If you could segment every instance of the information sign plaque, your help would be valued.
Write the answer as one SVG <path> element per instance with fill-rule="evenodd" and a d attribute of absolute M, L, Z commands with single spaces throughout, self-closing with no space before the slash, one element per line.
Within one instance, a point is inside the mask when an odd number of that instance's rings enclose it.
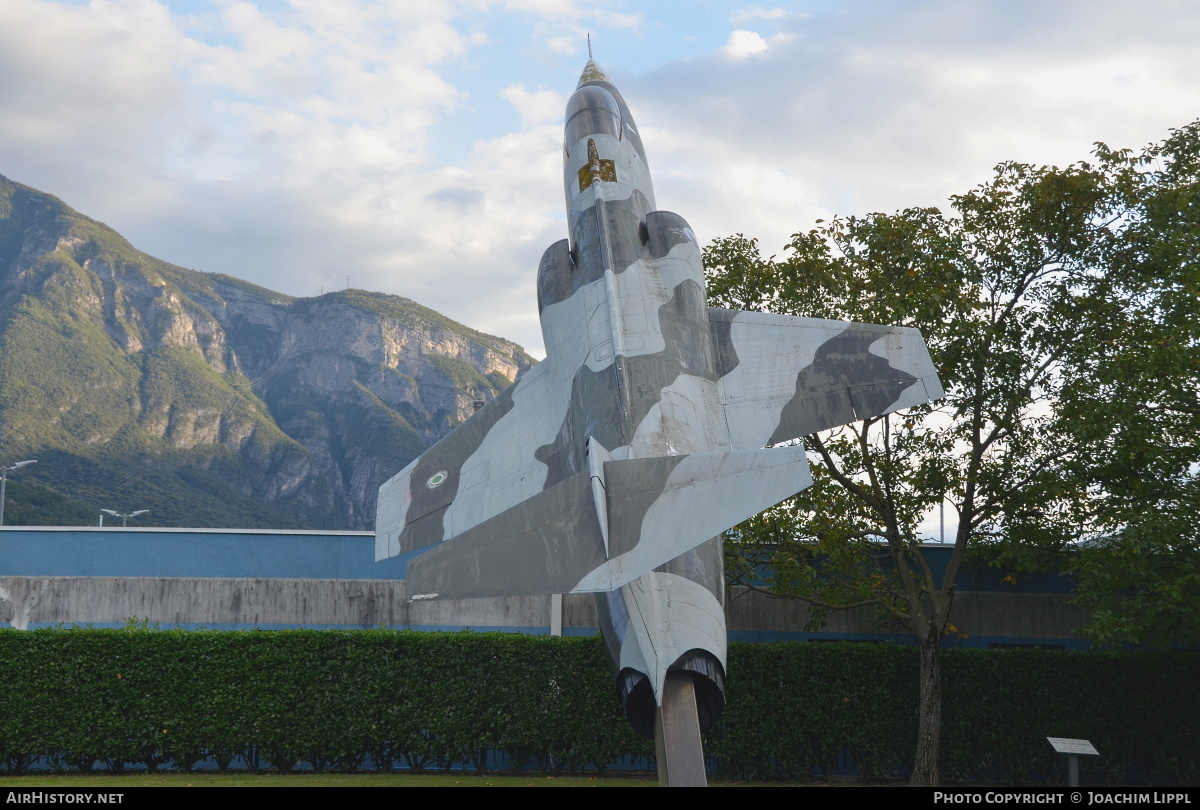
<path fill-rule="evenodd" d="M 1067 755 L 1068 773 L 1068 787 L 1078 787 L 1078 756 L 1082 755 L 1089 756 L 1099 756 L 1099 752 L 1095 748 L 1088 740 L 1068 738 L 1046 737 L 1054 749 L 1058 753 Z"/>
<path fill-rule="evenodd" d="M 1091 743 L 1087 740 L 1067 738 L 1047 737 L 1047 739 L 1057 753 L 1066 754 L 1099 756 L 1099 753 Z"/>

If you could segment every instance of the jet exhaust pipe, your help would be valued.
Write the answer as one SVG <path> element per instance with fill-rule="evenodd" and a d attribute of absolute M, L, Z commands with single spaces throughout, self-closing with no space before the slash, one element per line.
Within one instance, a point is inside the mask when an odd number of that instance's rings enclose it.
<path fill-rule="evenodd" d="M 669 672 L 685 672 L 690 674 L 693 682 L 701 733 L 705 732 L 713 726 L 721 716 L 725 703 L 725 679 L 724 670 L 719 661 L 708 651 L 696 649 L 686 653 L 670 666 Z M 658 707 L 651 682 L 647 675 L 630 668 L 625 668 L 619 673 L 616 684 L 626 718 L 637 732 L 647 739 L 653 739 L 655 735 L 655 715 Z"/>

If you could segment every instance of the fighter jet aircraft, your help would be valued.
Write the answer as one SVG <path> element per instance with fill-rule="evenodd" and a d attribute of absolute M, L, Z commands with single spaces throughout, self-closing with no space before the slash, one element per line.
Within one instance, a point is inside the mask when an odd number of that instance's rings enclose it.
<path fill-rule="evenodd" d="M 376 559 L 427 549 L 409 564 L 409 598 L 455 598 L 512 594 L 594 592 L 625 712 L 636 729 L 651 736 L 669 673 L 691 673 L 701 727 L 714 723 L 723 708 L 726 641 L 721 533 L 811 484 L 804 447 L 782 444 L 807 434 L 937 399 L 943 393 L 924 342 L 917 330 L 708 308 L 699 244 L 685 219 L 657 208 L 642 140 L 625 100 L 604 72 L 590 59 L 566 108 L 564 180 L 570 237 L 548 247 L 540 262 L 537 291 L 547 358 L 379 489 Z"/>

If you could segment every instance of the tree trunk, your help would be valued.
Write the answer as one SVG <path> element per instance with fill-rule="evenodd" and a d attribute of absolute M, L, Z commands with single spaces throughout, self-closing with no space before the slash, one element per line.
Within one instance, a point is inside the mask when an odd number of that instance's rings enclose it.
<path fill-rule="evenodd" d="M 918 735 L 913 772 L 910 784 L 914 786 L 935 786 L 939 784 L 939 769 L 938 765 L 941 722 L 941 702 L 940 635 L 936 630 L 928 631 L 919 639 L 920 649 L 920 695 Z"/>

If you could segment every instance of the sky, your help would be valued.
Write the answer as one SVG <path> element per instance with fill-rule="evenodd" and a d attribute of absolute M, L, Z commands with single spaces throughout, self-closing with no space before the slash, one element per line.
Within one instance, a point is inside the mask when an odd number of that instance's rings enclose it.
<path fill-rule="evenodd" d="M 687 217 L 702 242 L 736 233 L 758 238 L 766 254 L 781 252 L 790 235 L 831 216 L 945 205 L 949 196 L 984 182 L 1002 160 L 1061 165 L 1087 159 L 1095 141 L 1139 149 L 1200 116 L 1200 5 L 1188 2 L 970 2 L 966 0 L 817 0 L 757 5 L 717 0 L 643 4 L 584 0 L 376 0 L 4 0 L 0 5 L 0 174 L 47 192 L 123 233 L 137 248 L 184 267 L 233 275 L 291 295 L 311 296 L 349 286 L 410 297 L 472 327 L 513 340 L 544 357 L 534 291 L 536 265 L 544 248 L 565 235 L 561 163 L 562 111 L 586 59 L 590 33 L 596 60 L 621 88 L 644 137 L 659 206 Z"/>

